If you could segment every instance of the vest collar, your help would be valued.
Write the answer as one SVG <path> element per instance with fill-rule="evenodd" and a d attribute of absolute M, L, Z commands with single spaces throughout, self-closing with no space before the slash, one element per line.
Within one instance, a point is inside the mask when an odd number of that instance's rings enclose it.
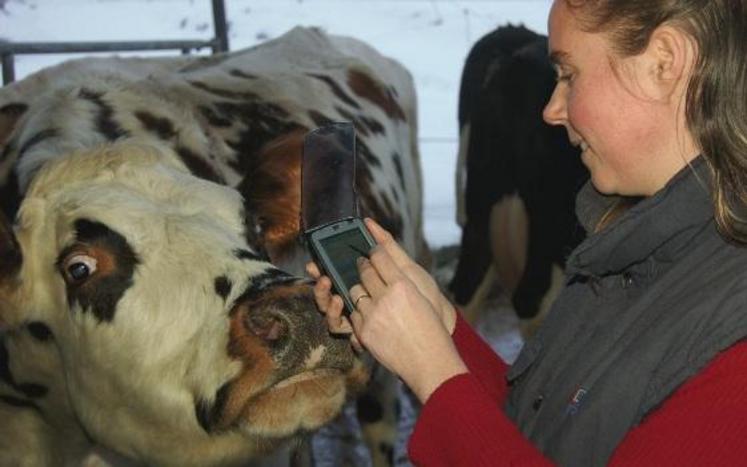
<path fill-rule="evenodd" d="M 711 172 L 704 158 L 700 156 L 687 165 L 679 172 L 658 192 L 652 196 L 643 199 L 600 232 L 592 234 L 576 249 L 567 262 L 567 273 L 591 276 L 601 276 L 618 273 L 651 257 L 659 261 L 672 261 L 678 253 L 713 217 L 713 208 L 711 192 Z M 599 194 L 588 181 L 577 195 L 577 217 L 589 233 L 601 217 L 619 198 Z"/>

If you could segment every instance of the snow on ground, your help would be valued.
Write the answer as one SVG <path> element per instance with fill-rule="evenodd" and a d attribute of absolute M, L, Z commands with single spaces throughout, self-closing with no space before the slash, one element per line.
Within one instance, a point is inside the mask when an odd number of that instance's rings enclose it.
<path fill-rule="evenodd" d="M 516 24 L 522 23 L 533 30 L 545 33 L 550 0 L 226 0 L 230 48 L 236 50 L 276 37 L 296 25 L 319 26 L 332 33 L 358 37 L 404 64 L 414 75 L 419 97 L 420 145 L 425 184 L 425 221 L 426 237 L 433 246 L 457 244 L 461 234 L 455 220 L 454 173 L 458 134 L 456 117 L 459 83 L 464 59 L 475 41 L 497 26 L 509 22 Z M 0 40 L 24 41 L 118 41 L 129 40 L 206 39 L 212 37 L 211 0 L 0 0 Z M 67 55 L 27 55 L 15 57 L 17 80 L 38 69 L 71 57 Z"/>

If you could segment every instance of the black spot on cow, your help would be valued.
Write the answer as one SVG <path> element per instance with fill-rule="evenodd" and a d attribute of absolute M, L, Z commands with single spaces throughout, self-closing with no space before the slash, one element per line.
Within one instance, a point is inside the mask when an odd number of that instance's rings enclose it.
<path fill-rule="evenodd" d="M 220 184 L 225 184 L 225 181 L 206 160 L 191 150 L 183 146 L 178 146 L 175 150 L 181 159 L 193 175 Z"/>
<path fill-rule="evenodd" d="M 309 110 L 309 116 L 316 126 L 319 127 L 325 126 L 329 124 L 334 123 L 334 120 L 315 110 Z"/>
<path fill-rule="evenodd" d="M 157 116 L 148 111 L 141 110 L 134 113 L 135 117 L 141 122 L 143 128 L 163 140 L 171 140 L 176 134 L 176 132 L 172 121 L 167 118 Z"/>
<path fill-rule="evenodd" d="M 236 91 L 228 89 L 217 88 L 200 81 L 189 81 L 189 84 L 196 88 L 213 95 L 226 99 L 244 101 L 254 101 L 259 99 L 259 96 L 255 93 L 248 91 Z"/>
<path fill-rule="evenodd" d="M 291 283 L 296 281 L 298 279 L 279 269 L 269 268 L 259 275 L 250 278 L 250 284 L 241 295 L 241 296 L 236 299 L 236 303 L 240 303 L 246 301 L 252 301 L 263 292 L 270 287 Z"/>
<path fill-rule="evenodd" d="M 31 336 L 35 339 L 41 342 L 46 342 L 52 340 L 54 336 L 51 330 L 44 322 L 35 321 L 27 324 L 27 328 Z"/>
<path fill-rule="evenodd" d="M 371 133 L 376 134 L 384 134 L 384 126 L 377 120 L 373 118 L 369 117 L 361 116 L 360 121 Z"/>
<path fill-rule="evenodd" d="M 15 102 L 4 105 L 0 108 L 0 114 L 15 118 L 19 117 L 28 110 L 28 105 L 23 103 Z"/>
<path fill-rule="evenodd" d="M 20 408 L 32 409 L 40 414 L 42 413 L 41 409 L 35 402 L 28 400 L 8 395 L 0 395 L 0 402 L 13 407 Z"/>
<path fill-rule="evenodd" d="M 250 73 L 248 73 L 239 69 L 233 69 L 229 70 L 229 74 L 232 76 L 244 79 L 253 80 L 258 79 L 258 76 Z"/>
<path fill-rule="evenodd" d="M 218 424 L 228 398 L 228 394 L 230 387 L 230 383 L 226 383 L 217 391 L 214 400 L 212 404 L 203 399 L 199 399 L 195 404 L 195 413 L 199 424 L 204 429 L 206 433 L 210 434 L 214 432 Z"/>
<path fill-rule="evenodd" d="M 10 369 L 9 354 L 4 342 L 0 340 L 0 381 L 2 381 L 14 390 L 28 399 L 38 399 L 44 397 L 48 392 L 48 388 L 43 385 L 35 383 L 18 383 L 12 374 Z"/>
<path fill-rule="evenodd" d="M 18 119 L 28 110 L 28 105 L 20 102 L 11 102 L 0 107 L 0 144 L 3 144 L 14 128 Z"/>
<path fill-rule="evenodd" d="M 4 146 L 2 152 L 0 152 L 0 162 L 1 162 L 7 159 L 14 152 L 16 148 L 16 144 L 14 140 L 11 140 L 9 143 Z"/>
<path fill-rule="evenodd" d="M 392 154 L 392 161 L 394 165 L 400 184 L 403 189 L 406 189 L 406 184 L 402 164 L 401 159 L 401 155 L 396 152 Z"/>
<path fill-rule="evenodd" d="M 356 109 L 360 109 L 360 105 L 354 100 L 342 89 L 338 83 L 329 76 L 314 74 L 307 74 L 311 77 L 321 81 L 325 83 L 332 91 L 335 96 L 345 103 L 352 107 Z"/>
<path fill-rule="evenodd" d="M 337 113 L 346 121 L 353 123 L 358 134 L 365 136 L 370 135 L 370 131 L 368 127 L 365 126 L 361 118 L 357 117 L 351 112 L 339 106 L 335 106 L 334 108 Z"/>
<path fill-rule="evenodd" d="M 395 201 L 399 202 L 400 200 L 400 196 L 398 191 L 397 188 L 392 185 L 390 185 L 390 192 Z"/>
<path fill-rule="evenodd" d="M 245 260 L 262 261 L 266 259 L 262 256 L 252 252 L 246 249 L 237 249 L 232 252 L 238 259 Z"/>
<path fill-rule="evenodd" d="M 100 249 L 112 260 L 109 269 L 98 271 L 87 280 L 81 283 L 70 283 L 66 285 L 68 302 L 72 306 L 77 303 L 83 312 L 91 312 L 99 322 L 111 322 L 116 312 L 117 304 L 124 294 L 133 284 L 133 277 L 135 268 L 140 262 L 135 252 L 123 236 L 102 223 L 85 219 L 77 219 L 74 223 L 76 244 L 68 247 L 63 250 L 58 258 L 57 265 L 62 272 L 62 261 L 79 245 Z"/>
<path fill-rule="evenodd" d="M 217 294 L 226 300 L 229 295 L 231 291 L 232 286 L 232 282 L 225 276 L 219 276 L 214 281 L 214 288 Z"/>
<path fill-rule="evenodd" d="M 6 145 L 17 124 L 18 121 L 28 108 L 28 107 L 25 103 L 9 103 L 1 107 L 0 108 L 0 147 Z M 6 156 L 1 156 L 0 160 L 4 159 Z"/>
<path fill-rule="evenodd" d="M 339 106 L 334 106 L 335 111 L 342 117 L 347 121 L 352 122 L 356 122 L 357 118 L 353 113 Z"/>
<path fill-rule="evenodd" d="M 44 397 L 49 391 L 47 387 L 43 385 L 34 383 L 22 383 L 15 386 L 21 393 L 27 397 L 32 399 L 36 399 Z"/>
<path fill-rule="evenodd" d="M 17 274 L 22 266 L 23 256 L 20 246 L 13 232 L 12 227 L 4 215 L 0 212 L 0 278 L 7 277 Z"/>
<path fill-rule="evenodd" d="M 392 91 L 393 87 L 383 85 L 371 76 L 359 70 L 349 70 L 347 83 L 356 95 L 366 100 L 379 107 L 385 114 L 393 119 L 402 121 L 406 120 L 404 112 L 396 99 L 396 95 Z"/>
<path fill-rule="evenodd" d="M 90 102 L 96 106 L 97 110 L 95 118 L 97 131 L 104 135 L 110 142 L 129 135 L 129 132 L 120 126 L 118 122 L 115 120 L 113 107 L 106 102 L 103 97 L 103 93 L 97 92 L 84 88 L 79 91 L 79 97 Z"/>
<path fill-rule="evenodd" d="M 375 167 L 381 167 L 381 163 L 365 142 L 361 140 L 356 140 L 356 152 L 358 156 L 363 158 L 368 166 Z"/>
<path fill-rule="evenodd" d="M 382 405 L 376 397 L 369 393 L 366 393 L 356 399 L 357 416 L 362 423 L 374 423 L 379 421 L 383 418 L 384 412 Z"/>
<path fill-rule="evenodd" d="M 207 121 L 210 126 L 218 128 L 228 128 L 234 125 L 232 121 L 219 115 L 215 110 L 210 107 L 206 106 L 199 106 L 198 109 L 200 113 Z"/>
<path fill-rule="evenodd" d="M 10 170 L 4 183 L 0 184 L 0 208 L 8 219 L 14 219 L 20 205 L 21 199 L 21 195 L 17 175 L 15 170 Z M 14 150 L 14 143 L 12 142 L 7 145 L 3 153 L 8 152 L 8 153 Z"/>
<path fill-rule="evenodd" d="M 0 380 L 12 386 L 15 386 L 14 380 L 10 371 L 9 364 L 9 355 L 6 347 L 4 341 L 0 340 Z"/>
<path fill-rule="evenodd" d="M 380 442 L 378 446 L 379 452 L 381 452 L 384 457 L 389 460 L 389 465 L 395 465 L 394 460 L 394 449 L 392 444 L 387 442 Z"/>
<path fill-rule="evenodd" d="M 46 140 L 59 136 L 59 130 L 53 128 L 49 128 L 40 131 L 36 133 L 27 140 L 21 147 L 18 154 L 19 159 L 27 152 L 32 148 L 37 145 Z"/>
<path fill-rule="evenodd" d="M 270 142 L 282 135 L 290 133 L 300 128 L 296 123 L 286 121 L 288 114 L 282 107 L 271 103 L 259 102 L 218 102 L 214 104 L 217 114 L 229 120 L 241 123 L 244 127 L 238 134 L 238 140 L 226 140 L 227 145 L 237 154 L 237 162 L 233 164 L 236 170 L 246 174 L 256 162 L 254 160 L 260 149 Z"/>

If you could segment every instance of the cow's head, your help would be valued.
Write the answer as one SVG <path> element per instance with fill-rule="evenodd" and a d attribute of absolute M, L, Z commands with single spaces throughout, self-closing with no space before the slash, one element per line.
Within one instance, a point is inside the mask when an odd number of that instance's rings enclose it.
<path fill-rule="evenodd" d="M 302 431 L 315 429 L 337 414 L 348 394 L 365 383 L 366 373 L 345 340 L 330 336 L 314 303 L 309 283 L 280 271 L 256 255 L 246 243 L 242 198 L 235 190 L 193 177 L 169 149 L 144 143 L 126 142 L 48 162 L 35 177 L 21 206 L 14 230 L 7 222 L 0 222 L 0 319 L 11 328 L 35 321 L 48 327 L 60 352 L 70 401 L 86 432 L 103 444 L 147 461 L 190 462 L 200 459 L 219 461 L 264 450 Z"/>

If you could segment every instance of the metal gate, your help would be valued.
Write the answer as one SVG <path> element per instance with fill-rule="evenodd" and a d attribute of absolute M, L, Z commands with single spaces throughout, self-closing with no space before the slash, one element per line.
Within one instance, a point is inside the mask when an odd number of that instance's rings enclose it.
<path fill-rule="evenodd" d="M 89 42 L 0 42 L 0 58 L 2 62 L 2 70 L 3 86 L 15 80 L 14 55 L 31 54 L 89 53 L 100 52 L 142 51 L 165 50 L 179 50 L 184 54 L 205 48 L 212 48 L 212 53 L 225 52 L 229 49 L 225 12 L 224 0 L 211 0 L 214 26 L 214 37 L 207 40 L 175 40 L 153 41 Z"/>

